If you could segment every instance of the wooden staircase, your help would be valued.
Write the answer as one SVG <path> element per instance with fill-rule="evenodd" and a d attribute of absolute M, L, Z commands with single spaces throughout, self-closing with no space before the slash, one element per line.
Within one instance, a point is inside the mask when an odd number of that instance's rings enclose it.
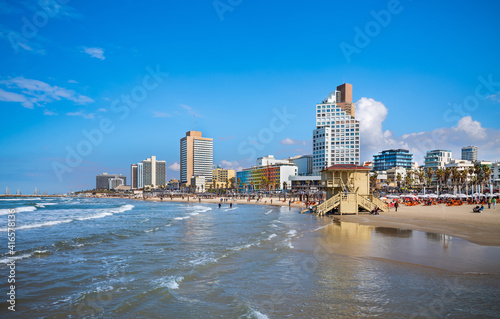
<path fill-rule="evenodd" d="M 314 212 L 321 216 L 326 214 L 330 212 L 335 208 L 339 207 L 339 214 L 358 214 L 359 208 L 365 209 L 369 212 L 373 210 L 377 207 L 382 211 L 386 212 L 388 209 L 387 205 L 382 201 L 376 197 L 372 195 L 360 195 L 356 193 L 339 193 L 324 202 L 317 205 L 312 208 Z"/>

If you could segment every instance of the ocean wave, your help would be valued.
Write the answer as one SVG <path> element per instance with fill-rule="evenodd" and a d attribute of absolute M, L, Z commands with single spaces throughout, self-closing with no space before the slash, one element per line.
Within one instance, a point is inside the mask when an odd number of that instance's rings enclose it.
<path fill-rule="evenodd" d="M 273 210 L 269 210 L 269 211 L 264 214 L 267 215 L 273 212 Z"/>
<path fill-rule="evenodd" d="M 143 231 L 146 233 L 155 232 L 159 230 L 161 228 L 159 227 L 155 227 L 155 228 L 148 230 Z"/>
<path fill-rule="evenodd" d="M 156 283 L 158 287 L 165 287 L 171 289 L 179 289 L 179 283 L 181 283 L 184 278 L 185 277 L 179 276 L 169 276 L 167 277 L 163 277 L 157 280 Z"/>
<path fill-rule="evenodd" d="M 278 236 L 274 233 L 272 234 L 268 237 L 268 240 L 270 240 L 275 237 Z"/>
<path fill-rule="evenodd" d="M 0 259 L 0 264 L 7 264 L 13 261 L 15 261 L 28 258 L 32 256 L 34 254 L 32 253 L 28 253 L 30 254 L 17 255 L 19 256 L 13 255 L 15 256 L 10 256 Z"/>
<path fill-rule="evenodd" d="M 58 203 L 36 203 L 35 206 L 39 208 L 45 208 L 45 206 L 56 205 L 58 205 Z"/>
<path fill-rule="evenodd" d="M 191 218 L 191 216 L 186 216 L 182 217 L 175 217 L 174 220 L 183 220 Z"/>
<path fill-rule="evenodd" d="M 16 227 L 16 230 L 31 229 L 35 228 L 48 227 L 71 222 L 76 221 L 82 221 L 101 218 L 113 215 L 117 213 L 121 213 L 127 211 L 132 210 L 135 206 L 128 204 L 119 207 L 108 209 L 110 208 L 96 210 L 101 213 L 83 217 L 69 218 L 60 220 L 50 221 L 28 225 Z M 0 231 L 8 231 L 5 227 L 4 229 L 0 229 Z M 37 210 L 34 206 L 32 210 Z"/>
<path fill-rule="evenodd" d="M 298 231 L 291 229 L 293 230 L 290 230 L 287 234 L 291 237 L 292 237 L 296 236 L 297 232 Z"/>
<path fill-rule="evenodd" d="M 251 319 L 266 319 L 270 318 L 266 315 L 250 307 L 248 307 L 248 311 L 243 315 L 238 318 L 242 319 L 246 319 L 244 318 Z"/>
<path fill-rule="evenodd" d="M 0 199 L 0 201 L 26 201 L 41 200 L 41 198 L 32 198 L 29 197 L 25 198 L 6 198 Z"/>
<path fill-rule="evenodd" d="M 34 206 L 23 206 L 21 207 L 12 208 L 16 211 L 12 213 L 15 213 L 28 212 L 35 211 L 37 208 Z M 0 215 L 5 215 L 12 214 L 11 209 L 0 209 Z"/>

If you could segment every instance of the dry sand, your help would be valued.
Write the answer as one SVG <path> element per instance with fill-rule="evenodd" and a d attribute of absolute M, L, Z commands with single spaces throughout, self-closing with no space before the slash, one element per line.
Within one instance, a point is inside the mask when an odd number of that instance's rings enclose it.
<path fill-rule="evenodd" d="M 401 205 L 396 213 L 393 208 L 388 212 L 383 212 L 379 215 L 359 214 L 361 215 L 332 215 L 342 221 L 343 221 L 375 226 L 415 230 L 443 234 L 465 239 L 477 244 L 492 246 L 500 246 L 500 205 L 495 209 L 488 209 L 486 205 L 483 213 L 472 213 L 473 205 L 468 205 L 448 207 L 443 204 L 431 206 L 423 206 L 421 205 L 409 207 Z M 229 203 L 238 204 L 242 204 L 282 206 L 288 206 L 288 201 L 283 202 L 274 197 L 272 205 L 268 198 L 257 202 L 254 200 L 249 201 L 245 200 L 234 200 L 222 203 L 226 207 Z M 163 201 L 166 202 L 188 202 L 187 199 L 175 198 L 171 200 L 167 196 Z M 202 199 L 201 203 L 212 203 L 216 204 L 220 203 L 220 198 L 214 199 Z M 290 206 L 305 209 L 305 203 L 294 203 Z M 198 199 L 190 197 L 189 203 L 198 203 Z M 147 199 L 149 200 L 156 201 L 162 201 L 158 198 Z"/>

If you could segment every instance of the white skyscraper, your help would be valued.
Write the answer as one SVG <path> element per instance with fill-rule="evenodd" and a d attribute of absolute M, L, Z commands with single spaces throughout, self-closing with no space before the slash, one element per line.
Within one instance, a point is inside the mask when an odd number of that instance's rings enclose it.
<path fill-rule="evenodd" d="M 360 164 L 360 147 L 359 122 L 355 118 L 355 106 L 352 102 L 352 84 L 343 84 L 338 86 L 336 91 L 330 93 L 328 97 L 321 103 L 316 105 L 316 130 L 313 131 L 313 173 L 317 175 L 323 169 L 332 165 L 339 164 Z"/>

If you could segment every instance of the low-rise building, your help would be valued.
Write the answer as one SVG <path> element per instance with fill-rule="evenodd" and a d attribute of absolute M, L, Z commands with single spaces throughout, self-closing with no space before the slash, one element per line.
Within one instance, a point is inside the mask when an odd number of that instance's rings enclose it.
<path fill-rule="evenodd" d="M 206 181 L 205 176 L 194 176 L 191 178 L 190 185 L 192 187 L 192 191 L 196 193 L 204 193 L 205 191 Z"/>
<path fill-rule="evenodd" d="M 237 172 L 237 178 L 240 182 L 238 186 L 241 191 L 253 191 L 276 190 L 282 190 L 284 185 L 287 190 L 291 188 L 290 176 L 297 176 L 298 172 L 298 168 L 295 164 L 291 163 L 287 160 L 277 160 L 271 155 L 257 159 L 256 166 Z"/>

